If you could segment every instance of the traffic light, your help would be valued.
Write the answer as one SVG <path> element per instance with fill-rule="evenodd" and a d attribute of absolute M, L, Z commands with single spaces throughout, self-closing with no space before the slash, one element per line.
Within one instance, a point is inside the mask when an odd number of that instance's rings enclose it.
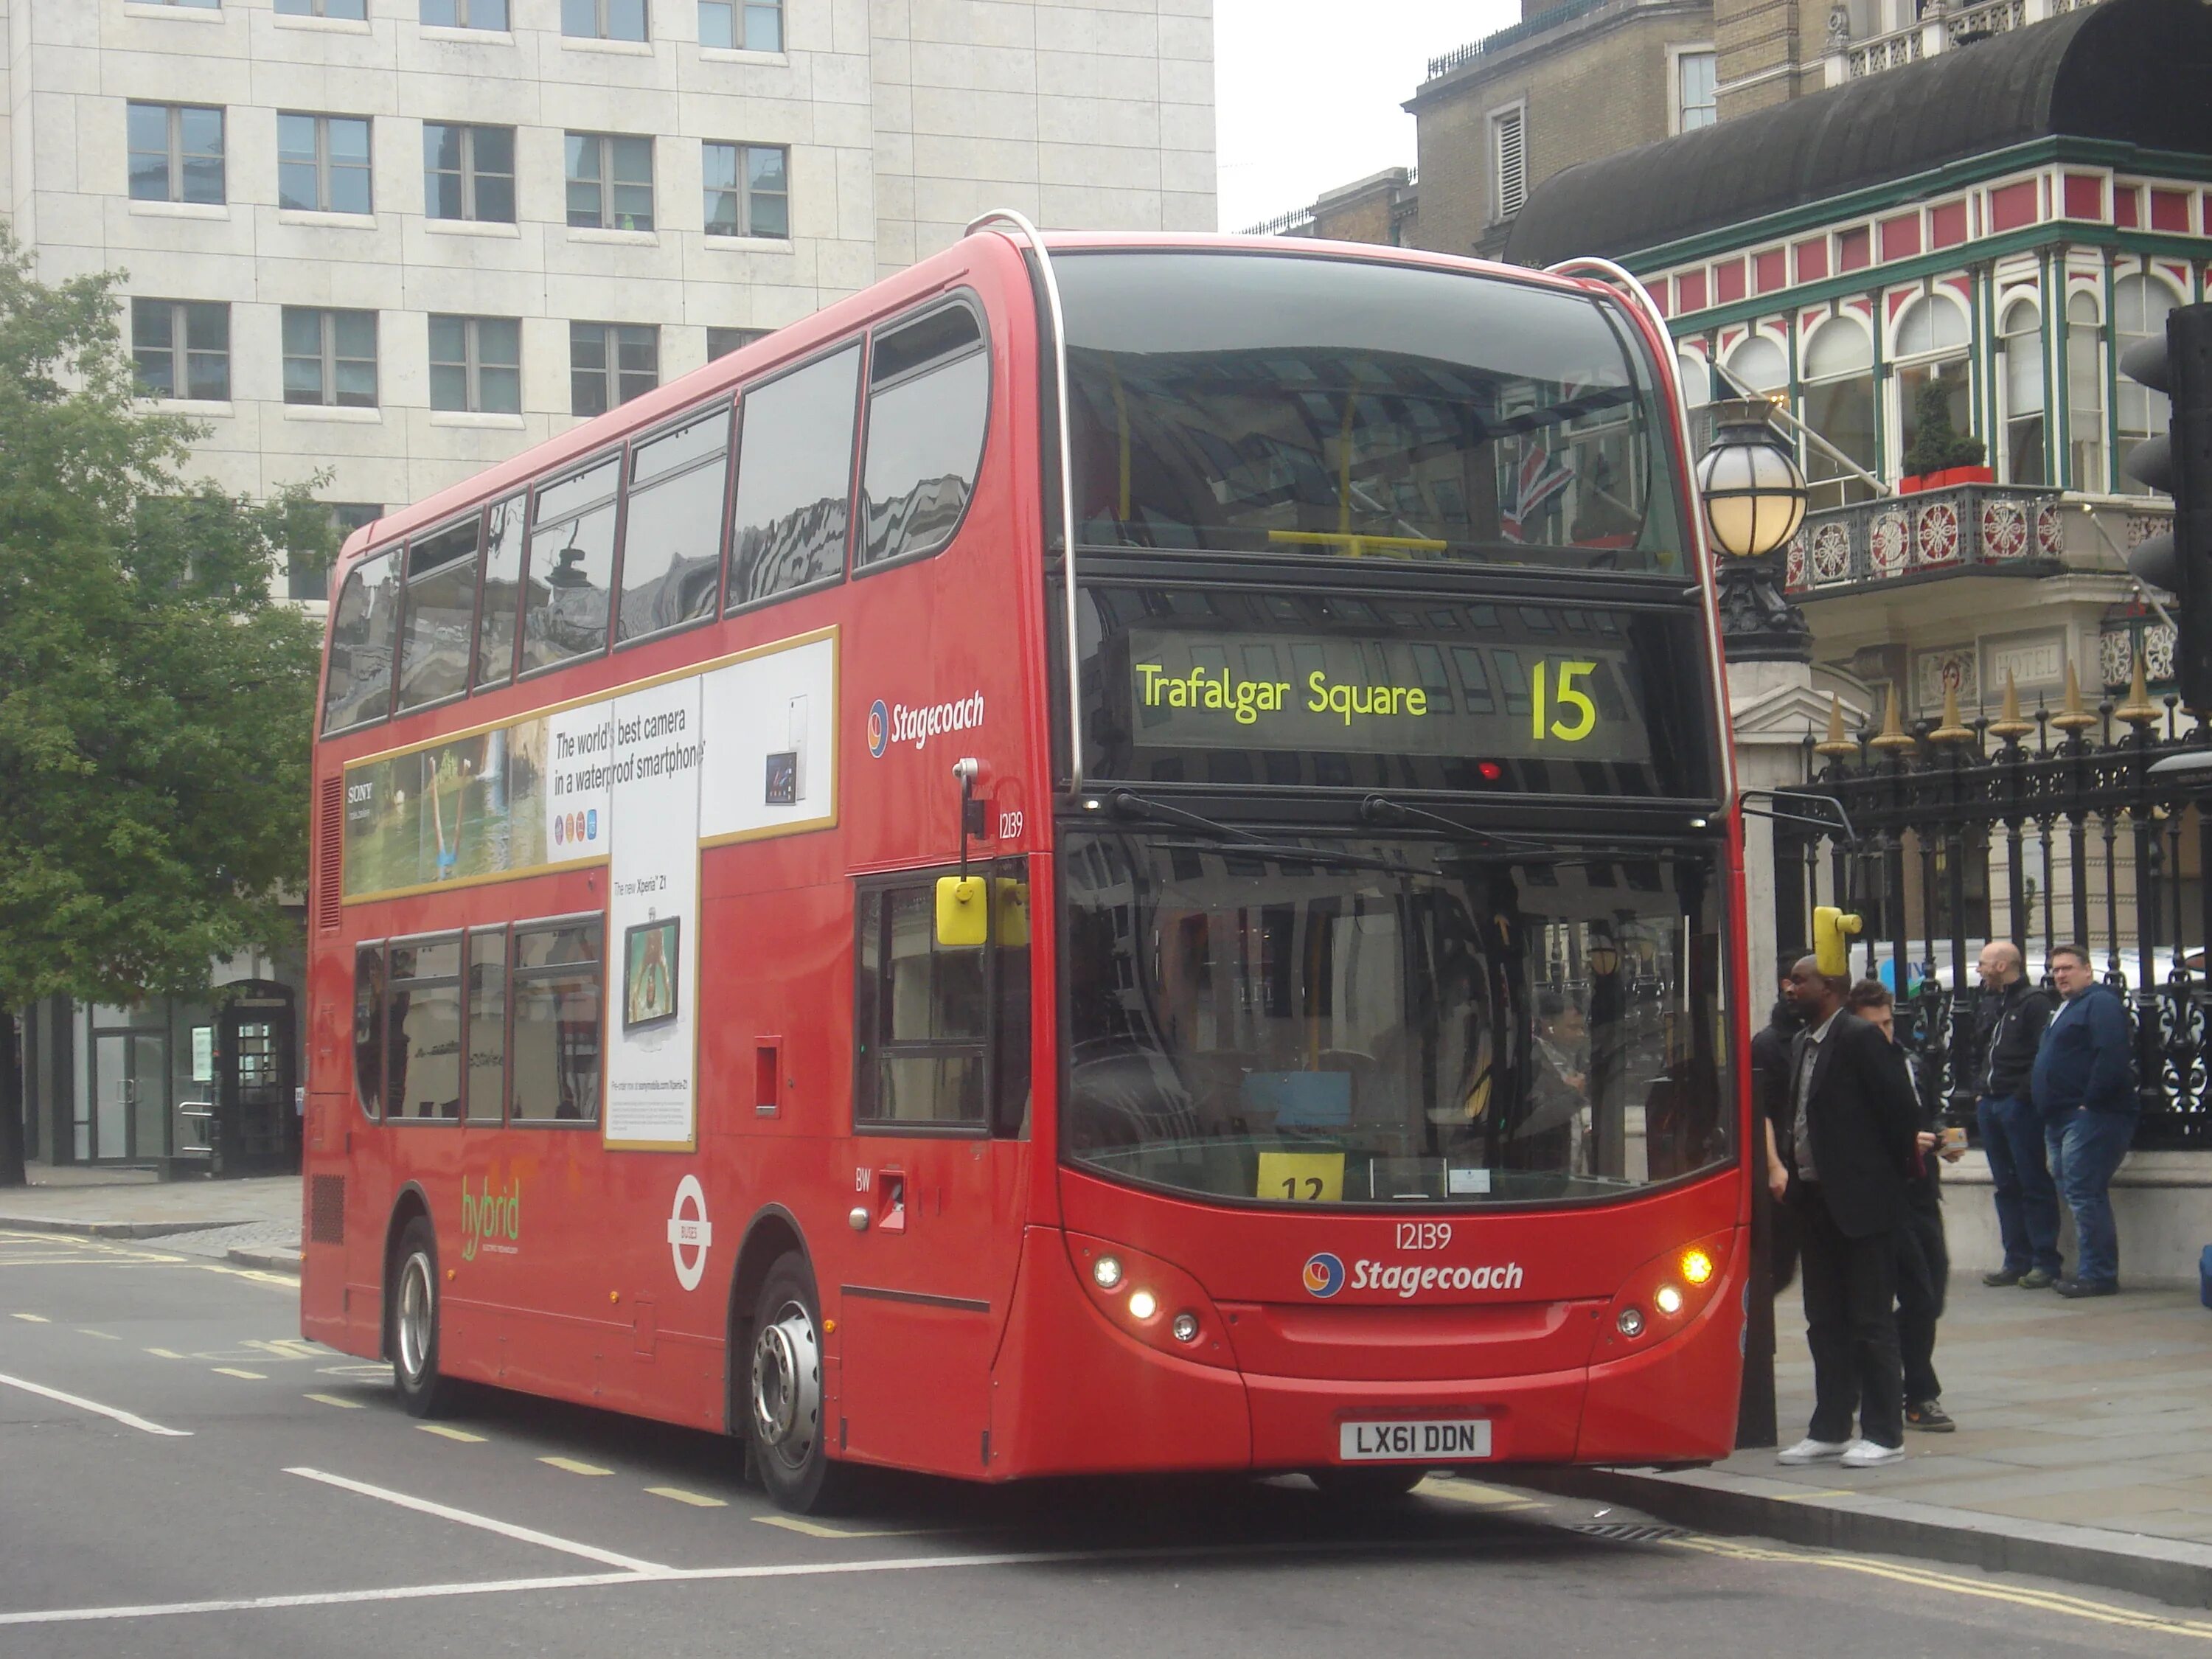
<path fill-rule="evenodd" d="M 2142 340 L 2124 354 L 2118 367 L 2126 377 L 2168 395 L 2172 402 L 2168 433 L 2135 446 L 2123 463 L 2128 475 L 2173 497 L 2172 530 L 2148 538 L 2127 554 L 2129 567 L 2143 582 L 2173 592 L 2178 599 L 2176 669 L 2181 701 L 2191 710 L 2212 710 L 2212 303 L 2175 307 L 2167 316 L 2165 337 Z"/>

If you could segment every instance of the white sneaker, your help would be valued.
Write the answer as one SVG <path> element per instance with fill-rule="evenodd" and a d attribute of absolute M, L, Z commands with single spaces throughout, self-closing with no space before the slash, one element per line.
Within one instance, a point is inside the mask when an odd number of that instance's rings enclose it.
<path fill-rule="evenodd" d="M 1902 1447 L 1887 1447 L 1861 1438 L 1854 1441 L 1841 1452 L 1840 1462 L 1843 1467 L 1852 1468 L 1869 1468 L 1903 1461 L 1905 1454 Z"/>
<path fill-rule="evenodd" d="M 1808 1437 L 1778 1453 L 1778 1462 L 1784 1465 L 1801 1466 L 1844 1456 L 1850 1446 L 1858 1443 L 1833 1443 Z"/>

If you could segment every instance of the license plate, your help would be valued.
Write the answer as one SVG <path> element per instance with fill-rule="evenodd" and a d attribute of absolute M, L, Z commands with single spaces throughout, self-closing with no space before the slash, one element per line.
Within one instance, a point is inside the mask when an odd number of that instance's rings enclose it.
<path fill-rule="evenodd" d="M 1488 1458 L 1492 1449 L 1491 1422 L 1485 1419 L 1436 1421 L 1352 1421 L 1340 1424 L 1340 1460 L 1345 1462 L 1394 1462 L 1451 1461 Z"/>

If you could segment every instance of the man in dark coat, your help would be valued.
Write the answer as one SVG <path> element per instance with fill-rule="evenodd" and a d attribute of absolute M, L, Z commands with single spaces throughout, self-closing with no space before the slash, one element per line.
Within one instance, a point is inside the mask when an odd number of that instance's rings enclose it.
<path fill-rule="evenodd" d="M 1977 1113 L 1983 1146 L 1989 1164 L 2003 1253 L 2002 1266 L 1983 1275 L 1984 1285 L 2040 1289 L 2053 1286 L 2062 1274 L 2057 1199 L 2048 1163 L 2043 1121 L 2030 1097 L 2030 1078 L 2044 1030 L 2051 1017 L 2052 999 L 2026 980 L 2021 951 L 2009 941 L 1992 941 L 1981 951 L 1977 966 L 1984 990 L 1978 1012 L 1976 1038 L 1980 1060 Z"/>
<path fill-rule="evenodd" d="M 1793 1055 L 1792 1132 L 1781 1170 L 1772 1172 L 1778 1196 L 1793 1207 L 1801 1225 L 1801 1271 L 1817 1398 L 1807 1437 L 1778 1455 L 1785 1465 L 1836 1459 L 1849 1468 L 1873 1468 L 1903 1457 L 1902 1369 L 1895 1315 L 1899 1242 L 1917 1124 L 1917 1103 L 1900 1052 L 1875 1029 L 1843 1008 L 1849 980 L 1823 974 L 1815 958 L 1807 956 L 1790 970 L 1790 994 L 1808 1019 Z M 1855 1413 L 1860 1437 L 1850 1437 Z"/>
<path fill-rule="evenodd" d="M 1803 1028 L 1803 1020 L 1795 1002 L 1789 997 L 1787 974 L 1781 980 L 1782 993 L 1774 1005 L 1767 1024 L 1751 1037 L 1751 1073 L 1755 1119 L 1762 1127 L 1754 1132 L 1762 1135 L 1769 1173 L 1783 1167 L 1780 1147 L 1790 1133 L 1792 1059 L 1796 1038 Z M 1797 1231 L 1794 1218 L 1784 1206 L 1773 1206 L 1770 1251 L 1771 1292 L 1778 1295 L 1795 1278 L 1797 1253 Z"/>

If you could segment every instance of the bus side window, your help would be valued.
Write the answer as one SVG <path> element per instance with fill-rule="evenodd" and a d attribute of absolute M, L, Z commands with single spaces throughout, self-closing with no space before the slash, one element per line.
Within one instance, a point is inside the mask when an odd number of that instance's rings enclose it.
<path fill-rule="evenodd" d="M 322 731 L 326 735 L 386 716 L 389 711 L 394 653 L 398 640 L 399 586 L 396 550 L 361 562 L 347 577 L 333 611 L 329 669 Z"/>
<path fill-rule="evenodd" d="M 462 1065 L 461 959 L 459 939 L 452 938 L 392 945 L 388 953 L 385 1097 L 387 1119 L 454 1121 L 459 1119 Z"/>
<path fill-rule="evenodd" d="M 380 1117 L 384 1051 L 384 945 L 378 943 L 357 946 L 354 1026 L 355 1084 L 357 1100 L 365 1115 L 373 1121 Z"/>
<path fill-rule="evenodd" d="M 982 1127 L 986 1123 L 984 951 L 940 947 L 936 943 L 934 883 L 862 894 L 857 908 L 860 933 L 860 964 L 873 982 L 855 1000 L 862 1063 L 856 1072 L 855 1127 Z"/>
<path fill-rule="evenodd" d="M 617 642 L 653 635 L 714 615 L 718 591 L 732 410 L 726 404 L 636 447 L 633 453 L 617 620 Z"/>
<path fill-rule="evenodd" d="M 606 649 L 622 461 L 618 453 L 538 491 L 525 588 L 521 671 L 525 673 Z"/>
<path fill-rule="evenodd" d="M 525 496 L 519 495 L 490 507 L 483 561 L 483 597 L 477 627 L 474 683 L 478 688 L 506 684 L 513 674 L 516 618 L 524 544 Z"/>
<path fill-rule="evenodd" d="M 472 514 L 464 521 L 410 544 L 406 554 L 407 617 L 402 646 L 398 708 L 406 710 L 459 695 L 467 689 L 481 514 Z"/>
<path fill-rule="evenodd" d="M 860 350 L 856 343 L 744 394 L 727 601 L 733 609 L 842 575 L 848 530 Z"/>
<path fill-rule="evenodd" d="M 507 936 L 503 927 L 475 931 L 469 934 L 467 977 L 467 1064 L 465 1115 L 470 1122 L 498 1123 L 503 1115 L 507 1048 L 506 1017 Z"/>
<path fill-rule="evenodd" d="M 862 496 L 863 538 L 855 553 L 861 567 L 938 550 L 949 542 L 969 501 L 984 441 L 989 398 L 989 359 L 975 316 L 965 305 L 951 305 L 898 331 L 878 336 L 872 357 Z"/>
<path fill-rule="evenodd" d="M 510 988 L 513 1012 L 509 1054 L 514 1121 L 546 1123 L 596 1123 L 601 1105 L 602 923 L 587 920 L 516 927 Z"/>

